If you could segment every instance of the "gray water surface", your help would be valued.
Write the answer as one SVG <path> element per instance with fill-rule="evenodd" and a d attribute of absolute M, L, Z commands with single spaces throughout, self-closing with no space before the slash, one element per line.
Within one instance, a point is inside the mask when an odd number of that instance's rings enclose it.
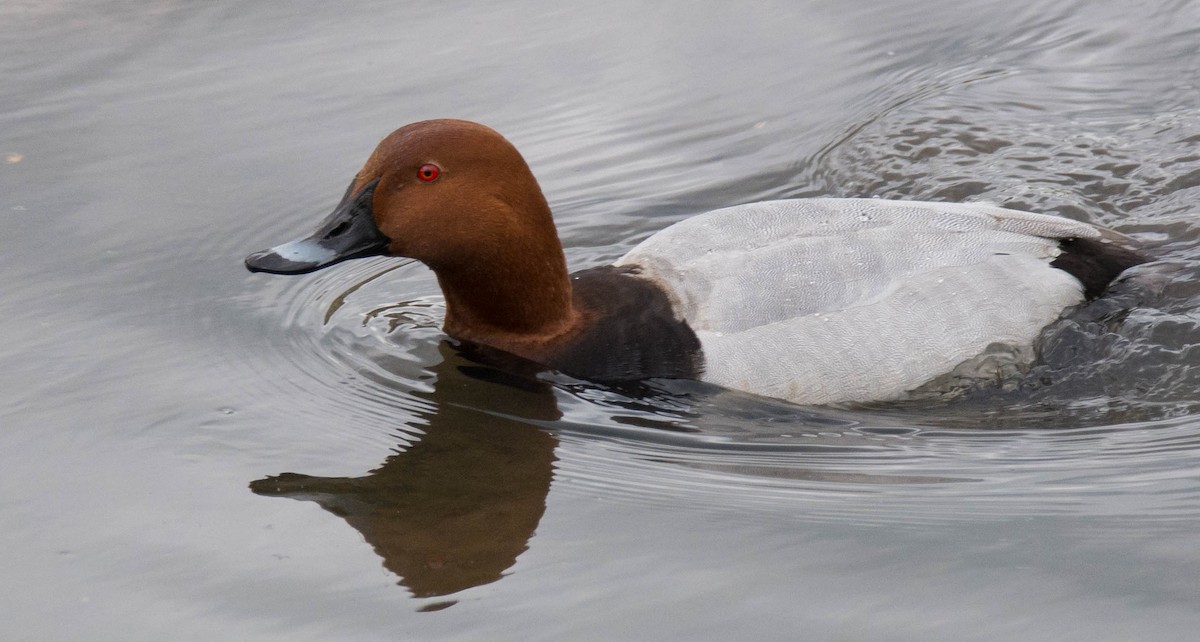
<path fill-rule="evenodd" d="M 0 3 L 0 546 L 2 639 L 315 639 L 1190 640 L 1200 625 L 1200 3 L 1019 0 L 760 3 L 261 3 L 101 2 Z M 1074 312 L 1045 332 L 1033 370 L 955 397 L 853 408 L 808 408 L 682 381 L 613 388 L 555 375 L 529 381 L 473 362 L 438 330 L 444 305 L 430 271 L 398 259 L 365 259 L 297 278 L 246 273 L 242 257 L 305 232 L 327 213 L 380 138 L 405 123 L 438 116 L 474 119 L 500 130 L 522 150 L 549 196 L 572 269 L 609 263 L 657 230 L 702 210 L 770 198 L 826 195 L 995 202 L 1110 226 L 1142 241 L 1158 260 L 1106 301 Z"/>

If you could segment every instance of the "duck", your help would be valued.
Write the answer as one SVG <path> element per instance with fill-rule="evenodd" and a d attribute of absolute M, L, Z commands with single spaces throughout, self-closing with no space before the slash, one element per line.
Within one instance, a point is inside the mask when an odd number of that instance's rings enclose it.
<path fill-rule="evenodd" d="M 408 124 L 383 139 L 354 178 L 336 207 L 308 236 L 250 254 L 244 263 L 251 272 L 300 275 L 358 257 L 386 255 L 415 259 L 431 269 L 445 298 L 444 332 L 458 341 L 515 356 L 547 370 L 598 383 L 687 378 L 800 404 L 841 404 L 899 400 L 997 346 L 1015 346 L 1028 354 L 1040 333 L 1068 310 L 1098 297 L 1128 268 L 1148 261 L 1131 238 L 1088 223 L 984 203 L 929 202 L 867 198 L 807 198 L 748 203 L 697 214 L 650 235 L 613 263 L 570 272 L 548 202 L 530 167 L 512 143 L 487 125 L 441 118 Z"/>

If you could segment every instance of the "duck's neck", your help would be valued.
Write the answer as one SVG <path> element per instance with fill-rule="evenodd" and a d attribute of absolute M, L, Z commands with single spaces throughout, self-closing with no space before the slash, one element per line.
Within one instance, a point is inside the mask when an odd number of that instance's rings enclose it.
<path fill-rule="evenodd" d="M 555 236 L 552 248 L 524 248 L 523 256 L 539 257 L 537 262 L 487 261 L 453 270 L 437 270 L 437 276 L 447 304 L 444 329 L 451 336 L 498 348 L 535 360 L 540 360 L 540 349 L 555 339 L 571 332 L 579 322 L 579 315 L 572 304 L 572 290 L 561 246 Z"/>

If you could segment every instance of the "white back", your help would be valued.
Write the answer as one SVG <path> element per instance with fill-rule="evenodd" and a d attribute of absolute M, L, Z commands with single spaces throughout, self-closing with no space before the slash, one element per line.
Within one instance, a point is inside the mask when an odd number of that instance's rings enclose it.
<path fill-rule="evenodd" d="M 807 199 L 757 203 L 718 210 L 687 219 L 651 237 L 620 259 L 616 265 L 637 265 L 675 299 L 676 309 L 701 339 L 706 361 L 704 381 L 803 403 L 894 399 L 984 351 L 993 341 L 1026 346 L 1067 307 L 1083 301 L 1081 284 L 1069 274 L 1049 266 L 1063 238 L 1099 238 L 1099 230 L 1083 223 L 985 205 L 851 199 Z"/>

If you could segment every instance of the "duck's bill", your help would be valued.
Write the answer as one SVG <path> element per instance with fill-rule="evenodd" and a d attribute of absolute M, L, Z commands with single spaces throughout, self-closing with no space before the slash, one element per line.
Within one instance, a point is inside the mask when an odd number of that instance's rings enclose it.
<path fill-rule="evenodd" d="M 388 240 L 375 224 L 372 209 L 373 192 L 378 182 L 378 178 L 363 187 L 357 194 L 353 194 L 354 180 L 341 201 L 312 235 L 251 254 L 245 258 L 245 266 L 252 272 L 267 272 L 281 274 L 298 274 L 310 272 L 350 258 L 381 255 L 387 252 Z"/>

